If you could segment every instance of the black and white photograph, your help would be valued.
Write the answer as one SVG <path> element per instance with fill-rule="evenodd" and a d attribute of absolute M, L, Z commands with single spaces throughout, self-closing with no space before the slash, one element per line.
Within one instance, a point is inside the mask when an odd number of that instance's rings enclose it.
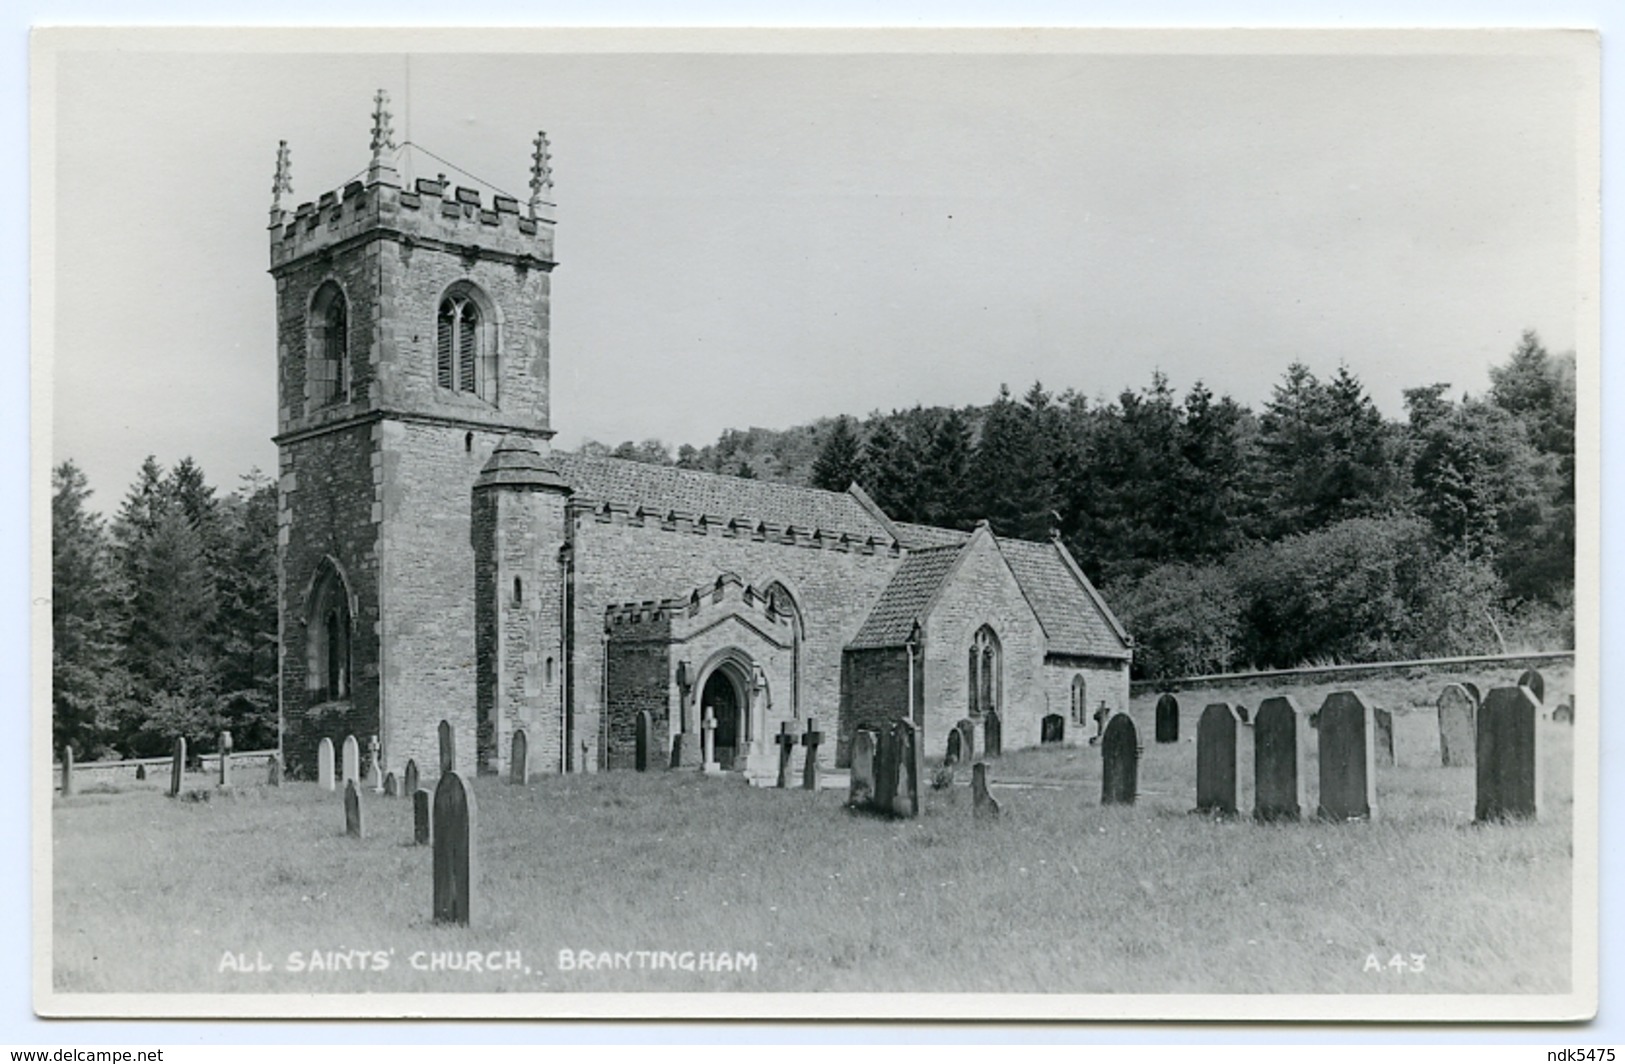
<path fill-rule="evenodd" d="M 1598 1009 L 1600 383 L 1599 38 L 1593 31 L 313 30 L 54 28 L 32 39 L 33 1007 L 41 1016 L 1578 1021 Z"/>

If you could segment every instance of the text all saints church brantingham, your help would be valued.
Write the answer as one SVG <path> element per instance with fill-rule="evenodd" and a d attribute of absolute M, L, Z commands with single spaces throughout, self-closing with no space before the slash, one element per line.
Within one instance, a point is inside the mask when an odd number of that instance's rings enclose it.
<path fill-rule="evenodd" d="M 363 179 L 285 211 L 291 180 L 286 141 L 278 153 L 269 231 L 278 338 L 280 700 L 283 752 L 291 773 L 313 774 L 320 739 L 377 735 L 383 765 L 436 765 L 439 721 L 453 725 L 458 772 L 502 772 L 514 731 L 524 729 L 534 772 L 589 772 L 632 768 L 640 714 L 659 765 L 700 767 L 702 725 L 711 717 L 714 763 L 759 783 L 773 775 L 774 735 L 814 719 L 833 739 L 819 754 L 829 765 L 846 765 L 854 729 L 912 715 L 926 751 L 940 756 L 959 722 L 969 720 L 978 752 L 1085 740 L 1098 707 L 1127 709 L 1131 640 L 1061 542 L 1007 540 L 983 523 L 970 533 L 893 521 L 856 484 L 839 493 L 551 449 L 549 302 L 556 220 L 547 138 L 535 138 L 528 203 L 433 179 L 403 182 L 385 94 L 375 98 L 371 162 Z"/>

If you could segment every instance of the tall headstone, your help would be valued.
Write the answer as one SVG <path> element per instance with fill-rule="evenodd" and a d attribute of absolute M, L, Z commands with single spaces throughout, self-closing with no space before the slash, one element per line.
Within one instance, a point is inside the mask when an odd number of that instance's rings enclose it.
<path fill-rule="evenodd" d="M 949 766 L 959 763 L 962 759 L 963 742 L 960 730 L 957 728 L 949 729 L 944 757 L 944 764 Z"/>
<path fill-rule="evenodd" d="M 967 718 L 963 718 L 954 726 L 961 736 L 960 752 L 962 761 L 973 761 L 975 754 L 975 724 Z"/>
<path fill-rule="evenodd" d="M 805 753 L 802 785 L 804 790 L 817 791 L 819 784 L 818 748 L 823 738 L 823 733 L 817 729 L 815 717 L 808 717 L 807 728 L 802 737 Z"/>
<path fill-rule="evenodd" d="M 447 771 L 442 774 L 435 791 L 433 806 L 433 918 L 435 923 L 450 923 L 466 926 L 470 924 L 475 902 L 478 874 L 476 837 L 477 825 L 477 808 L 474 794 L 455 771 Z"/>
<path fill-rule="evenodd" d="M 875 733 L 867 728 L 860 728 L 854 733 L 850 762 L 849 804 L 855 806 L 866 805 L 875 799 L 876 789 L 875 759 L 876 755 Z M 780 765 L 787 766 L 789 760 L 786 755 Z"/>
<path fill-rule="evenodd" d="M 987 757 L 998 757 L 1002 752 L 1002 721 L 999 713 L 993 708 L 986 711 L 984 719 L 984 749 Z"/>
<path fill-rule="evenodd" d="M 282 765 L 281 754 L 278 752 L 271 755 L 267 763 L 267 774 L 266 785 L 272 787 L 280 787 L 282 780 Z"/>
<path fill-rule="evenodd" d="M 1391 712 L 1381 707 L 1372 707 L 1374 747 L 1374 762 L 1377 767 L 1393 768 L 1396 764 L 1393 729 L 1393 718 Z"/>
<path fill-rule="evenodd" d="M 168 793 L 171 798 L 179 795 L 182 785 L 187 753 L 187 743 L 185 737 L 177 737 L 174 741 L 172 758 L 170 784 Z"/>
<path fill-rule="evenodd" d="M 409 758 L 405 767 L 402 780 L 403 793 L 408 795 L 415 794 L 420 788 L 420 773 L 415 760 Z"/>
<path fill-rule="evenodd" d="M 344 799 L 343 797 L 346 833 L 350 838 L 364 838 L 363 813 L 361 799 L 361 791 L 357 781 L 349 778 L 345 783 Z"/>
<path fill-rule="evenodd" d="M 71 745 L 63 747 L 61 762 L 61 784 L 60 788 L 62 797 L 71 797 L 75 792 L 75 782 L 73 777 L 74 767 L 74 755 Z"/>
<path fill-rule="evenodd" d="M 368 777 L 375 793 L 382 793 L 384 769 L 382 758 L 380 737 L 375 734 L 369 738 L 368 751 Z"/>
<path fill-rule="evenodd" d="M 442 775 L 455 770 L 456 758 L 455 745 L 455 732 L 448 720 L 442 719 L 438 726 L 438 747 L 439 771 Z"/>
<path fill-rule="evenodd" d="M 1237 721 L 1230 707 L 1223 702 L 1207 705 L 1199 719 L 1197 737 L 1197 812 L 1232 816 L 1237 810 Z"/>
<path fill-rule="evenodd" d="M 1139 742 L 1135 726 L 1128 713 L 1115 713 L 1108 720 L 1101 739 L 1102 767 L 1102 784 L 1101 805 L 1121 804 L 1133 805 L 1137 797 Z"/>
<path fill-rule="evenodd" d="M 1463 766 L 1470 767 L 1475 764 L 1477 699 L 1461 684 L 1447 684 L 1437 701 L 1441 762 L 1444 767 Z"/>
<path fill-rule="evenodd" d="M 1497 688 L 1488 693 L 1479 714 L 1477 737 L 1477 782 L 1475 819 L 1480 822 L 1514 818 L 1534 818 L 1538 815 L 1539 793 L 1537 720 L 1539 711 L 1532 688 L 1521 684 L 1512 688 Z"/>
<path fill-rule="evenodd" d="M 1155 742 L 1160 743 L 1168 743 L 1177 742 L 1179 737 L 1179 704 L 1177 699 L 1172 693 L 1165 693 L 1157 700 L 1155 712 Z"/>
<path fill-rule="evenodd" d="M 414 821 L 414 845 L 428 845 L 431 840 L 431 795 L 426 789 L 419 788 L 412 790 Z"/>
<path fill-rule="evenodd" d="M 510 784 L 527 785 L 529 781 L 528 764 L 528 740 L 524 729 L 515 729 L 511 741 L 510 772 Z"/>
<path fill-rule="evenodd" d="M 219 755 L 218 778 L 218 787 L 223 788 L 231 787 L 231 764 L 233 745 L 231 731 L 221 731 L 218 736 L 217 747 Z"/>
<path fill-rule="evenodd" d="M 340 764 L 340 778 L 343 783 L 355 782 L 360 783 L 360 747 L 355 735 L 351 734 L 346 736 L 342 746 L 342 756 Z"/>
<path fill-rule="evenodd" d="M 335 780 L 334 747 L 331 739 L 323 736 L 318 745 L 317 757 L 318 767 L 318 785 L 320 789 L 330 792 L 335 791 Z"/>
<path fill-rule="evenodd" d="M 385 774 L 383 782 L 383 796 L 391 798 L 398 797 L 400 793 L 400 788 L 397 778 L 393 772 L 389 772 Z"/>
<path fill-rule="evenodd" d="M 1545 681 L 1541 673 L 1534 669 L 1527 669 L 1518 677 L 1518 685 L 1527 688 L 1533 693 L 1536 703 L 1544 705 Z"/>
<path fill-rule="evenodd" d="M 1377 809 L 1375 786 L 1375 748 L 1374 725 L 1370 708 L 1356 691 L 1342 691 L 1329 694 L 1321 706 L 1318 742 L 1319 792 L 1318 816 L 1338 821 L 1376 819 Z"/>
<path fill-rule="evenodd" d="M 1265 698 L 1261 703 L 1254 718 L 1254 817 L 1260 821 L 1298 820 L 1306 801 L 1306 781 L 1302 766 L 1303 746 L 1307 732 L 1300 708 L 1290 696 Z"/>
<path fill-rule="evenodd" d="M 646 772 L 649 768 L 652 739 L 652 718 L 649 712 L 645 710 L 637 713 L 635 720 L 635 771 Z"/>
<path fill-rule="evenodd" d="M 912 722 L 906 719 L 898 719 L 893 725 L 895 764 L 895 789 L 891 795 L 891 809 L 896 815 L 913 818 L 919 815 L 919 778 L 920 754 L 916 729 Z"/>
<path fill-rule="evenodd" d="M 779 750 L 778 760 L 777 789 L 785 789 L 789 788 L 790 768 L 794 748 L 797 742 L 792 723 L 788 720 L 781 722 L 780 733 L 774 738 Z"/>
<path fill-rule="evenodd" d="M 708 773 L 715 773 L 720 771 L 720 766 L 715 759 L 715 742 L 714 737 L 717 724 L 715 716 L 711 707 L 706 707 L 702 723 L 702 771 Z"/>
<path fill-rule="evenodd" d="M 986 763 L 979 761 L 973 765 L 972 779 L 973 811 L 974 818 L 980 820 L 998 819 L 1000 812 L 999 802 L 990 795 L 986 778 Z"/>

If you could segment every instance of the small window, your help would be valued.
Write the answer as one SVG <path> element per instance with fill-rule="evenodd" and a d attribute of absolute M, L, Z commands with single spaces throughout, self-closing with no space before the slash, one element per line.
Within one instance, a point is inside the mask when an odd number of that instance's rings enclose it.
<path fill-rule="evenodd" d="M 545 669 L 546 681 L 550 686 L 554 681 L 554 659 L 550 657 L 546 659 Z"/>
<path fill-rule="evenodd" d="M 306 392 L 310 410 L 349 400 L 351 387 L 347 302 L 340 287 L 334 281 L 326 281 L 319 287 L 311 306 L 308 331 Z"/>
<path fill-rule="evenodd" d="M 1087 697 L 1086 682 L 1082 674 L 1074 675 L 1072 683 L 1071 695 L 1072 717 L 1073 722 L 1079 724 L 1085 723 L 1087 711 Z"/>
<path fill-rule="evenodd" d="M 519 604 L 523 602 L 523 585 L 521 577 L 515 576 L 513 580 L 513 600 L 515 604 Z"/>

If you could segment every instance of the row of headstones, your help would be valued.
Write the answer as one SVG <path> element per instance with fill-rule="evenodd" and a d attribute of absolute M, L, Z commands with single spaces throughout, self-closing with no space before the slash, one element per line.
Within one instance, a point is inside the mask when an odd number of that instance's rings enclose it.
<path fill-rule="evenodd" d="M 923 773 L 923 752 L 916 727 L 909 719 L 896 719 L 876 728 L 866 726 L 858 728 L 854 733 L 850 760 L 849 807 L 904 818 L 916 818 L 922 813 L 919 795 L 920 779 Z M 984 769 L 979 762 L 976 769 Z"/>
<path fill-rule="evenodd" d="M 184 737 L 176 737 L 172 750 L 170 785 L 167 792 L 170 797 L 177 797 L 181 790 L 187 758 L 187 744 Z M 217 740 L 219 753 L 218 787 L 229 788 L 232 784 L 232 739 L 230 731 L 222 731 Z M 64 747 L 61 763 L 61 796 L 70 797 L 77 793 L 74 777 L 75 764 L 72 747 Z M 274 755 L 269 759 L 267 783 L 272 786 L 280 786 L 281 780 L 280 756 Z M 138 781 L 146 780 L 146 765 L 137 765 L 136 777 Z"/>
<path fill-rule="evenodd" d="M 1475 741 L 1477 766 L 1475 819 L 1482 821 L 1537 816 L 1538 797 L 1537 704 L 1530 688 L 1519 686 L 1491 690 L 1478 714 Z M 1329 694 L 1318 713 L 1319 797 L 1317 815 L 1332 820 L 1368 820 L 1376 817 L 1376 715 L 1354 691 Z M 1305 778 L 1300 766 L 1305 731 L 1302 712 L 1290 696 L 1264 699 L 1254 720 L 1255 817 L 1260 820 L 1297 819 L 1305 805 Z M 1208 705 L 1199 720 L 1197 739 L 1197 812 L 1233 815 L 1236 811 L 1236 715 L 1226 703 Z M 1108 725 L 1103 747 L 1103 803 L 1133 802 L 1138 753 L 1131 721 L 1121 714 Z"/>
<path fill-rule="evenodd" d="M 825 736 L 817 725 L 816 717 L 808 717 L 804 732 L 798 738 L 790 721 L 782 721 L 780 731 L 774 740 L 779 749 L 777 784 L 778 789 L 789 789 L 792 773 L 793 751 L 798 742 L 805 748 L 802 775 L 802 789 L 817 791 L 819 784 L 818 750 Z M 654 743 L 653 719 L 649 711 L 639 711 L 635 718 L 634 769 L 639 772 L 649 771 L 653 762 Z M 708 707 L 702 725 L 702 770 L 715 769 L 713 736 L 716 724 L 713 712 Z M 670 763 L 672 768 L 678 768 L 681 762 L 680 748 L 674 748 Z"/>

